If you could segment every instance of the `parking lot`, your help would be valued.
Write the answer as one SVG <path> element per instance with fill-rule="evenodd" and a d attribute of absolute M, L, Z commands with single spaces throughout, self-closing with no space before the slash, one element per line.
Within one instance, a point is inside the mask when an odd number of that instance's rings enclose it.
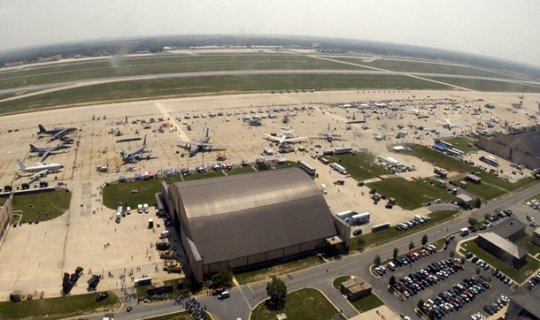
<path fill-rule="evenodd" d="M 495 302 L 501 295 L 508 296 L 514 291 L 510 286 L 492 276 L 490 272 L 485 270 L 478 265 L 467 260 L 461 265 L 458 258 L 449 258 L 450 249 L 432 254 L 427 254 L 423 257 L 402 259 L 401 266 L 396 263 L 395 272 L 387 267 L 385 273 L 379 279 L 370 281 L 373 286 L 381 290 L 384 301 L 395 311 L 404 315 L 414 316 L 419 299 L 425 302 L 432 301 L 437 306 L 452 301 L 453 306 L 442 307 L 445 311 L 440 310 L 441 319 L 467 319 L 474 314 L 480 312 L 487 317 L 487 312 L 483 310 L 485 305 Z M 394 293 L 388 290 L 389 279 L 392 275 L 408 293 L 400 294 L 398 290 Z M 450 289 L 452 295 L 464 293 L 466 295 L 459 298 L 454 306 L 454 298 L 444 298 Z M 474 279 L 478 278 L 477 269 L 481 269 L 479 276 L 491 279 L 489 282 L 481 280 L 477 283 Z M 409 263 L 404 264 L 403 260 L 416 260 Z M 461 288 L 467 288 L 468 293 L 462 292 Z M 489 288 L 485 289 L 482 283 L 487 283 Z M 476 285 L 484 288 L 480 290 Z M 451 243 L 451 248 L 456 243 Z M 470 283 L 463 282 L 465 280 Z M 438 304 L 434 301 L 442 303 Z"/>

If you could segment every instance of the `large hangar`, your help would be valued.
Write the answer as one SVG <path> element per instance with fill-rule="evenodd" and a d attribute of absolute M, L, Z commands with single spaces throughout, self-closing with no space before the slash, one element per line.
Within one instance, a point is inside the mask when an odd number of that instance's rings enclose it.
<path fill-rule="evenodd" d="M 332 215 L 318 187 L 306 173 L 296 167 L 287 169 L 271 170 L 254 173 L 180 182 L 170 185 L 167 197 L 171 214 L 176 215 L 180 226 L 181 241 L 188 257 L 192 273 L 197 281 L 202 281 L 203 275 L 223 270 L 244 268 L 264 264 L 274 260 L 297 256 L 313 251 L 325 245 L 327 239 L 337 234 Z"/>

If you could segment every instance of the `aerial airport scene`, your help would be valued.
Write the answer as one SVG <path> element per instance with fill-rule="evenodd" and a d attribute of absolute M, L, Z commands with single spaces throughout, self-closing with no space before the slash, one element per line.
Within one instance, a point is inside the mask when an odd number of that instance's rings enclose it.
<path fill-rule="evenodd" d="M 50 46 L 30 39 L 0 52 L 0 319 L 399 319 L 540 319 L 540 169 L 540 61 L 493 54 L 480 55 L 422 47 L 332 38 L 243 35 L 226 36 L 154 36 L 87 42 L 77 39 Z"/>

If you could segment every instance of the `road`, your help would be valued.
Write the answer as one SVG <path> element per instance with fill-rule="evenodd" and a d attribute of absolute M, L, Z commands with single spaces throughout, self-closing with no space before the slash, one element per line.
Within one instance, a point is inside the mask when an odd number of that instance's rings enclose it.
<path fill-rule="evenodd" d="M 0 90 L 0 94 L 7 94 L 28 91 L 32 92 L 0 100 L 2 102 L 14 100 L 41 94 L 69 89 L 100 84 L 128 81 L 154 80 L 159 79 L 188 78 L 218 76 L 235 76 L 258 75 L 277 75 L 320 74 L 369 75 L 389 75 L 414 77 L 422 80 L 440 83 L 457 88 L 461 90 L 470 90 L 470 89 L 453 85 L 448 83 L 425 78 L 426 77 L 433 77 L 454 78 L 508 82 L 518 84 L 524 84 L 540 86 L 540 82 L 502 78 L 492 78 L 488 77 L 450 74 L 403 72 L 384 70 L 354 70 L 332 69 L 271 69 L 269 70 L 242 70 L 220 71 L 187 72 L 181 73 L 153 74 L 82 80 L 50 84 L 37 85 Z"/>
<path fill-rule="evenodd" d="M 376 255 L 380 255 L 384 259 L 392 257 L 394 248 L 398 248 L 400 252 L 408 252 L 408 244 L 412 241 L 418 244 L 425 233 L 431 241 L 455 232 L 464 227 L 468 226 L 468 218 L 472 216 L 482 220 L 485 213 L 490 213 L 500 208 L 508 208 L 518 204 L 523 201 L 540 194 L 540 184 L 538 183 L 530 187 L 503 198 L 491 202 L 479 209 L 463 213 L 451 220 L 433 227 L 388 243 L 375 248 L 371 248 L 361 253 L 351 254 L 339 259 L 280 277 L 287 285 L 289 292 L 307 287 L 315 288 L 323 292 L 338 309 L 348 318 L 352 317 L 358 314 L 356 310 L 332 285 L 333 279 L 342 275 L 352 275 L 359 276 L 374 284 L 373 291 L 389 305 L 395 308 L 399 302 L 386 291 L 386 284 L 376 283 L 368 270 Z M 209 311 L 220 319 L 235 319 L 239 317 L 243 319 L 249 319 L 250 311 L 258 304 L 266 299 L 266 281 L 238 286 L 230 290 L 231 298 L 224 300 L 219 300 L 215 297 L 209 296 L 200 296 L 199 300 Z M 123 311 L 115 315 L 115 319 L 139 319 L 143 316 L 159 315 L 182 310 L 171 302 L 166 302 L 162 304 L 133 305 L 133 310 L 128 314 L 123 307 Z M 410 311 L 406 306 L 397 310 Z M 90 319 L 101 319 L 97 316 Z M 392 297 L 396 301 L 389 301 Z"/>

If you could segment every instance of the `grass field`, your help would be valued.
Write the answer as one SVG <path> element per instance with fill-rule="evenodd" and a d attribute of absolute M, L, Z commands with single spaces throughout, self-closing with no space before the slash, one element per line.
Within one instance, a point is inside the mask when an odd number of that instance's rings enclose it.
<path fill-rule="evenodd" d="M 341 276 L 339 277 L 334 279 L 333 282 L 333 287 L 339 290 L 342 283 L 352 278 L 350 277 L 352 276 Z"/>
<path fill-rule="evenodd" d="M 8 302 L 0 302 L 0 319 L 61 319 L 78 316 L 91 313 L 112 311 L 120 306 L 120 302 L 115 295 L 109 291 L 108 298 L 98 302 L 95 301 L 96 293 L 69 296 L 56 298 L 27 300 L 16 303 Z"/>
<path fill-rule="evenodd" d="M 380 194 L 384 194 L 388 197 L 392 197 L 396 199 L 399 206 L 407 210 L 412 210 L 436 199 L 440 199 L 444 201 L 451 200 L 452 196 L 442 188 L 432 185 L 428 181 L 423 179 L 421 180 L 409 181 L 399 177 L 397 178 L 390 178 L 368 184 L 369 188 L 374 188 Z"/>
<path fill-rule="evenodd" d="M 358 240 L 361 239 L 364 241 L 364 249 L 384 244 L 397 239 L 411 234 L 416 233 L 441 223 L 452 218 L 457 213 L 454 211 L 442 211 L 429 214 L 431 220 L 423 224 L 416 225 L 415 227 L 404 231 L 397 231 L 394 227 L 373 233 L 368 233 L 351 239 L 350 249 L 355 250 L 359 249 Z"/>
<path fill-rule="evenodd" d="M 22 210 L 23 212 L 22 222 L 47 221 L 55 218 L 65 213 L 65 211 L 69 209 L 71 197 L 71 193 L 69 191 L 59 190 L 60 191 L 32 193 L 32 194 L 18 195 L 14 196 L 12 202 L 13 210 Z"/>
<path fill-rule="evenodd" d="M 515 92 L 519 93 L 528 92 L 540 92 L 540 86 L 529 85 L 523 84 L 519 84 L 508 82 L 487 80 L 471 79 L 457 78 L 435 77 L 428 77 L 431 79 L 463 87 L 474 90 L 481 91 L 506 92 Z"/>
<path fill-rule="evenodd" d="M 361 298 L 352 302 L 353 306 L 360 312 L 365 312 L 383 305 L 384 304 L 373 292 L 369 295 Z"/>
<path fill-rule="evenodd" d="M 115 209 L 120 205 L 125 207 L 129 205 L 132 209 L 137 208 L 138 204 L 148 203 L 149 206 L 153 206 L 155 202 L 155 193 L 160 192 L 160 183 L 158 179 L 151 179 L 149 180 L 142 180 L 129 182 L 108 184 L 103 190 L 103 203 L 107 208 Z M 131 190 L 138 190 L 132 194 Z"/>
<path fill-rule="evenodd" d="M 471 168 L 469 165 L 462 161 L 456 159 L 434 150 L 426 146 L 421 145 L 417 144 L 408 144 L 407 147 L 412 151 L 405 151 L 404 153 L 412 155 L 417 157 L 434 165 L 445 169 L 449 171 L 466 172 Z"/>
<path fill-rule="evenodd" d="M 532 237 L 527 234 L 526 234 L 516 243 L 526 249 L 528 253 L 534 256 L 538 254 L 540 254 L 540 246 L 536 245 L 532 242 Z"/>
<path fill-rule="evenodd" d="M 391 173 L 375 163 L 375 157 L 373 154 L 365 152 L 365 153 L 360 152 L 353 154 L 339 155 L 328 157 L 331 161 L 340 163 L 354 179 L 360 181 L 373 178 L 382 175 L 390 174 Z"/>
<path fill-rule="evenodd" d="M 466 191 L 478 197 L 488 200 L 495 198 L 502 195 L 506 193 L 506 192 L 498 188 L 485 184 L 479 184 L 469 183 L 467 186 Z"/>
<path fill-rule="evenodd" d="M 288 319 L 303 320 L 326 320 L 339 313 L 337 309 L 330 303 L 325 296 L 315 289 L 309 288 L 299 290 L 289 293 L 286 297 L 286 304 L 284 309 L 275 311 L 268 310 L 264 303 L 259 304 L 253 311 L 251 316 L 251 320 L 275 320 L 277 314 L 285 313 Z"/>
<path fill-rule="evenodd" d="M 234 275 L 239 284 L 245 284 L 260 281 L 268 279 L 272 276 L 278 276 L 308 268 L 312 266 L 318 265 L 324 263 L 321 259 L 314 255 L 311 255 L 306 257 L 293 260 L 272 266 L 248 271 L 236 273 Z"/>
<path fill-rule="evenodd" d="M 450 143 L 456 148 L 466 153 L 468 153 L 473 152 L 478 150 L 478 148 L 473 145 L 474 141 L 476 141 L 468 137 L 464 136 L 465 137 L 458 137 L 449 139 L 445 139 L 443 140 L 449 143 Z"/>
<path fill-rule="evenodd" d="M 477 176 L 481 177 L 483 181 L 492 184 L 509 191 L 513 191 L 538 182 L 531 177 L 524 178 L 517 182 L 513 183 L 494 175 L 474 167 L 464 162 L 432 149 L 426 146 L 415 144 L 408 144 L 407 147 L 412 151 L 405 151 L 405 153 L 415 156 L 434 165 L 445 169 L 449 171 L 456 171 L 461 173 L 474 172 Z M 488 192 L 495 193 L 495 191 L 486 191 Z"/>
<path fill-rule="evenodd" d="M 333 75 L 311 74 L 300 75 L 294 74 L 284 75 L 256 75 L 196 77 L 117 82 L 87 86 L 42 94 L 4 102 L 0 102 L 0 113 L 20 112 L 48 107 L 134 99 L 150 99 L 158 97 L 185 96 L 216 93 L 249 92 L 265 91 L 287 89 L 368 89 L 398 88 L 421 89 L 448 89 L 450 87 L 426 81 L 403 76 L 365 75 Z"/>
<path fill-rule="evenodd" d="M 491 72 L 486 70 L 482 70 L 472 67 L 442 64 L 418 61 L 402 61 L 394 60 L 378 59 L 372 62 L 362 62 L 361 60 L 353 58 L 338 58 L 335 60 L 340 60 L 382 69 L 394 71 L 414 72 L 423 73 L 430 73 L 451 74 L 473 76 L 493 77 L 497 78 L 510 77 L 507 75 L 496 72 Z"/>
<path fill-rule="evenodd" d="M 110 59 L 95 61 L 87 61 L 64 63 L 30 67 L 25 70 L 17 70 L 0 72 L 0 89 L 14 88 L 25 86 L 75 81 L 93 79 L 152 74 L 158 74 L 190 72 L 241 70 L 284 69 L 354 69 L 358 70 L 363 68 L 305 56 L 285 54 L 226 54 L 222 55 L 202 56 L 172 55 L 163 55 L 140 57 L 129 57 L 121 59 Z"/>
<path fill-rule="evenodd" d="M 540 261 L 535 259 L 530 256 L 527 256 L 527 262 L 521 269 L 517 269 L 499 259 L 490 253 L 486 251 L 478 246 L 474 239 L 462 244 L 462 248 L 471 252 L 508 276 L 517 283 L 521 283 L 540 268 Z"/>

